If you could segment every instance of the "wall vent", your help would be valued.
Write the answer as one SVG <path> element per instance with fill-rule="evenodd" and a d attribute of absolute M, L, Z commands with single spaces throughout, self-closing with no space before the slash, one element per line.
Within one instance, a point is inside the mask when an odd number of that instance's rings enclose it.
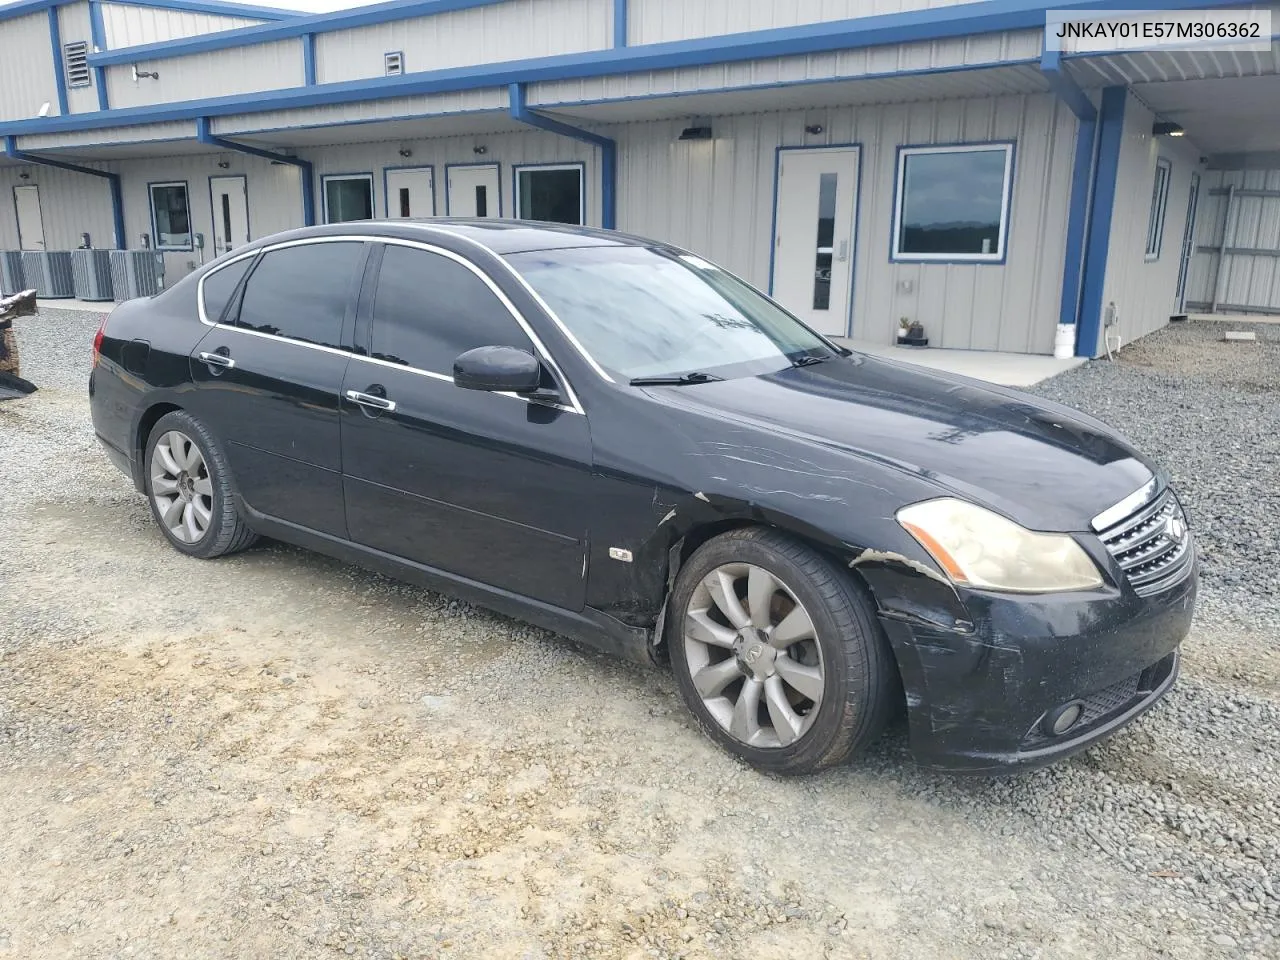
<path fill-rule="evenodd" d="M 398 51 L 396 52 L 389 52 L 384 54 L 385 74 L 388 76 L 394 76 L 404 74 L 404 68 L 403 53 Z"/>
<path fill-rule="evenodd" d="M 71 87 L 85 87 L 91 84 L 91 72 L 87 61 L 88 45 L 86 41 L 79 41 L 64 44 L 64 60 L 67 85 Z"/>

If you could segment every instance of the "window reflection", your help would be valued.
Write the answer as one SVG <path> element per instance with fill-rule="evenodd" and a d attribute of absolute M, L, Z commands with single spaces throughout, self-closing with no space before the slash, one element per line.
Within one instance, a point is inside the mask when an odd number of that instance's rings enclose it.
<path fill-rule="evenodd" d="M 814 310 L 828 310 L 830 306 L 830 295 L 838 180 L 837 173 L 825 173 L 820 175 L 817 232 L 817 251 L 813 305 Z"/>
<path fill-rule="evenodd" d="M 975 150 L 911 150 L 903 153 L 897 254 L 904 255 L 1000 256 L 1008 162 L 1010 147 Z"/>

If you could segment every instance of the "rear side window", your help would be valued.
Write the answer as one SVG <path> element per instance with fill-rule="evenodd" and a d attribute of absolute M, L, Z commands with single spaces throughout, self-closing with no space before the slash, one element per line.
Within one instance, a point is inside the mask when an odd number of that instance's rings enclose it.
<path fill-rule="evenodd" d="M 204 278 L 202 285 L 202 295 L 205 318 L 210 322 L 215 323 L 219 322 L 238 284 L 254 260 L 253 256 L 249 256 L 215 271 Z"/>
<path fill-rule="evenodd" d="M 265 253 L 246 282 L 236 325 L 251 330 L 324 346 L 340 346 L 342 325 L 353 290 L 353 283 L 362 260 L 363 244 L 359 242 L 328 242 L 287 247 Z"/>
<path fill-rule="evenodd" d="M 451 374 L 456 356 L 476 347 L 492 345 L 510 346 L 534 352 L 531 341 L 509 311 L 487 285 L 468 268 L 441 255 L 414 248 L 388 245 L 385 249 L 373 308 L 372 357 L 436 373 Z"/>

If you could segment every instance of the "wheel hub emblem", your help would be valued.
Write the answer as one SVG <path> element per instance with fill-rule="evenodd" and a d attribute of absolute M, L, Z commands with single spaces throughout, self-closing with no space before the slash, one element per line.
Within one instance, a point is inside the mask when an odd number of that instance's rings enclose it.
<path fill-rule="evenodd" d="M 753 628 L 746 628 L 740 633 L 734 649 L 739 668 L 744 675 L 763 680 L 773 675 L 776 652 L 770 644 L 765 641 L 759 632 Z"/>

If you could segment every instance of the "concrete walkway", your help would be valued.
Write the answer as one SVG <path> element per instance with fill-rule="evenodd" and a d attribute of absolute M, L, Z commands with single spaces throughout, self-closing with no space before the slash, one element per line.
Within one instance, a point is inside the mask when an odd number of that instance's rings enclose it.
<path fill-rule="evenodd" d="M 1009 387 L 1027 387 L 1083 364 L 1084 358 L 1055 359 L 1051 356 L 934 348 L 919 348 L 876 343 L 839 338 L 832 338 L 851 349 L 876 356 L 958 374 Z"/>
<path fill-rule="evenodd" d="M 113 301 L 88 301 L 66 298 L 59 298 L 55 299 L 37 299 L 38 310 L 70 310 L 82 312 L 110 313 L 116 305 Z"/>

